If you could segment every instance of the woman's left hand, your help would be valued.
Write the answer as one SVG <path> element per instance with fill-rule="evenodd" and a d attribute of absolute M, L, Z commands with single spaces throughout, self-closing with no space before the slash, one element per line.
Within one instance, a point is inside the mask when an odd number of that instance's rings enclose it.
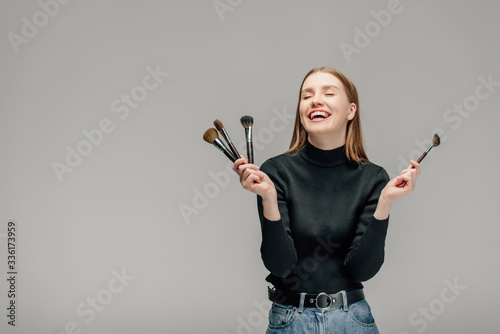
<path fill-rule="evenodd" d="M 397 200 L 412 193 L 415 187 L 416 180 L 420 174 L 420 166 L 418 162 L 411 160 L 411 164 L 408 168 L 403 170 L 400 175 L 390 180 L 382 191 L 381 195 L 391 204 Z"/>

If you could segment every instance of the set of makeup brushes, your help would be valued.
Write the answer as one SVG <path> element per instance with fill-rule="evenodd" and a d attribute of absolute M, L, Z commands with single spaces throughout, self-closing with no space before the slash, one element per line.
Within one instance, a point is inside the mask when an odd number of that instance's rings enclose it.
<path fill-rule="evenodd" d="M 241 156 L 236 149 L 222 123 L 220 120 L 217 119 L 213 122 L 216 128 L 210 128 L 205 131 L 203 135 L 203 139 L 207 142 L 213 145 L 221 151 L 234 163 Z M 253 118 L 250 116 L 242 116 L 240 121 L 245 130 L 246 143 L 247 149 L 248 163 L 254 164 L 254 160 L 252 134 Z M 219 139 L 218 131 L 220 133 L 227 143 L 228 147 Z"/>

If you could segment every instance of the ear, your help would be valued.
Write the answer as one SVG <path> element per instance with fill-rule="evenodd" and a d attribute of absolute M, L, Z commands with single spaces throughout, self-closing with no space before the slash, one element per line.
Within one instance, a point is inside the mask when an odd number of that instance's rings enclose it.
<path fill-rule="evenodd" d="M 355 103 L 351 103 L 349 110 L 349 113 L 347 118 L 348 120 L 352 120 L 354 117 L 357 111 L 357 107 Z"/>

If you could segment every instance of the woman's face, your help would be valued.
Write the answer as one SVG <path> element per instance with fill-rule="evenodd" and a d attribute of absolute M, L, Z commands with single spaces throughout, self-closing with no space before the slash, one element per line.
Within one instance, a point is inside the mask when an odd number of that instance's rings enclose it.
<path fill-rule="evenodd" d="M 356 105 L 349 102 L 342 83 L 333 74 L 322 72 L 316 72 L 308 77 L 304 82 L 301 94 L 299 108 L 300 119 L 302 124 L 310 137 L 323 140 L 330 137 L 336 141 L 344 141 L 347 122 L 354 117 L 356 110 Z"/>

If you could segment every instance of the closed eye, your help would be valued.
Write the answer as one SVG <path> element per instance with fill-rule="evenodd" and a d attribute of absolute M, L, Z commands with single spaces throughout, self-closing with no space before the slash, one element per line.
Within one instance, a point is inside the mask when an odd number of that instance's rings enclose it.
<path fill-rule="evenodd" d="M 336 95 L 332 93 L 328 93 L 324 95 L 331 96 Z M 304 96 L 303 98 L 304 100 L 309 98 L 312 96 Z"/>

